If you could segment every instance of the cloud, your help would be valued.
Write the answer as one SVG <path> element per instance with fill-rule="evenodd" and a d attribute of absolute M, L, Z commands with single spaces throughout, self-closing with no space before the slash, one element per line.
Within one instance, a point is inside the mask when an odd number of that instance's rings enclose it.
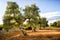
<path fill-rule="evenodd" d="M 49 12 L 45 13 L 40 13 L 41 17 L 52 18 L 50 17 L 56 16 L 60 16 L 60 12 Z"/>
<path fill-rule="evenodd" d="M 3 24 L 2 18 L 0 18 L 0 24 Z"/>
<path fill-rule="evenodd" d="M 47 19 L 50 20 L 59 20 L 60 18 L 60 16 L 54 16 L 50 18 Z"/>
<path fill-rule="evenodd" d="M 50 20 L 48 24 L 52 23 L 58 20 Z"/>
<path fill-rule="evenodd" d="M 41 17 L 46 17 L 48 21 L 48 24 L 56 21 L 56 20 L 60 20 L 60 12 L 49 12 L 45 13 L 40 13 Z"/>

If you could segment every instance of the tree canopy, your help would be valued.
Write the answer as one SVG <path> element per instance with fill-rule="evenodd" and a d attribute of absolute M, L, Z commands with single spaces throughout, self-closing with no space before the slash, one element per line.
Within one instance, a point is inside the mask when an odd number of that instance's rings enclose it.
<path fill-rule="evenodd" d="M 3 18 L 3 20 L 5 28 L 8 28 L 13 26 L 17 26 L 21 24 L 23 20 L 24 20 L 22 15 L 19 9 L 19 6 L 15 3 L 17 2 L 8 2 L 7 8 L 6 9 L 5 14 Z"/>

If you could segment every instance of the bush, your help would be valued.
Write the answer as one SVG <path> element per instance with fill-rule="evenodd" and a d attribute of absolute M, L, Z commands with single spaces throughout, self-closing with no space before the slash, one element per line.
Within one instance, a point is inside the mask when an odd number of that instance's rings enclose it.
<path fill-rule="evenodd" d="M 0 28 L 3 27 L 3 24 L 0 24 Z"/>
<path fill-rule="evenodd" d="M 25 30 L 32 30 L 32 28 L 30 27 L 24 27 Z"/>
<path fill-rule="evenodd" d="M 24 24 L 24 29 L 27 30 L 31 30 L 32 28 L 31 29 L 30 24 L 26 24 L 25 26 Z"/>
<path fill-rule="evenodd" d="M 3 26 L 3 24 L 0 24 L 0 30 L 2 30 Z"/>

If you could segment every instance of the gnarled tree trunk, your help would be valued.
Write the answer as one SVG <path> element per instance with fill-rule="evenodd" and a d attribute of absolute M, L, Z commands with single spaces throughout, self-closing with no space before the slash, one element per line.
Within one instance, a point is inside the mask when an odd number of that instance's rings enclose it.
<path fill-rule="evenodd" d="M 27 34 L 25 30 L 23 29 L 23 25 L 18 26 L 20 27 L 20 31 L 22 36 L 27 36 Z"/>

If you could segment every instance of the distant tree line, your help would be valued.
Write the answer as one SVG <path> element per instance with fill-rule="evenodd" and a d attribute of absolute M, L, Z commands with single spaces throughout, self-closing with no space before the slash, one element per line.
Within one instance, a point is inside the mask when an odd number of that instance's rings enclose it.
<path fill-rule="evenodd" d="M 60 20 L 56 21 L 52 23 L 50 23 L 50 26 L 56 27 L 60 27 Z"/>

